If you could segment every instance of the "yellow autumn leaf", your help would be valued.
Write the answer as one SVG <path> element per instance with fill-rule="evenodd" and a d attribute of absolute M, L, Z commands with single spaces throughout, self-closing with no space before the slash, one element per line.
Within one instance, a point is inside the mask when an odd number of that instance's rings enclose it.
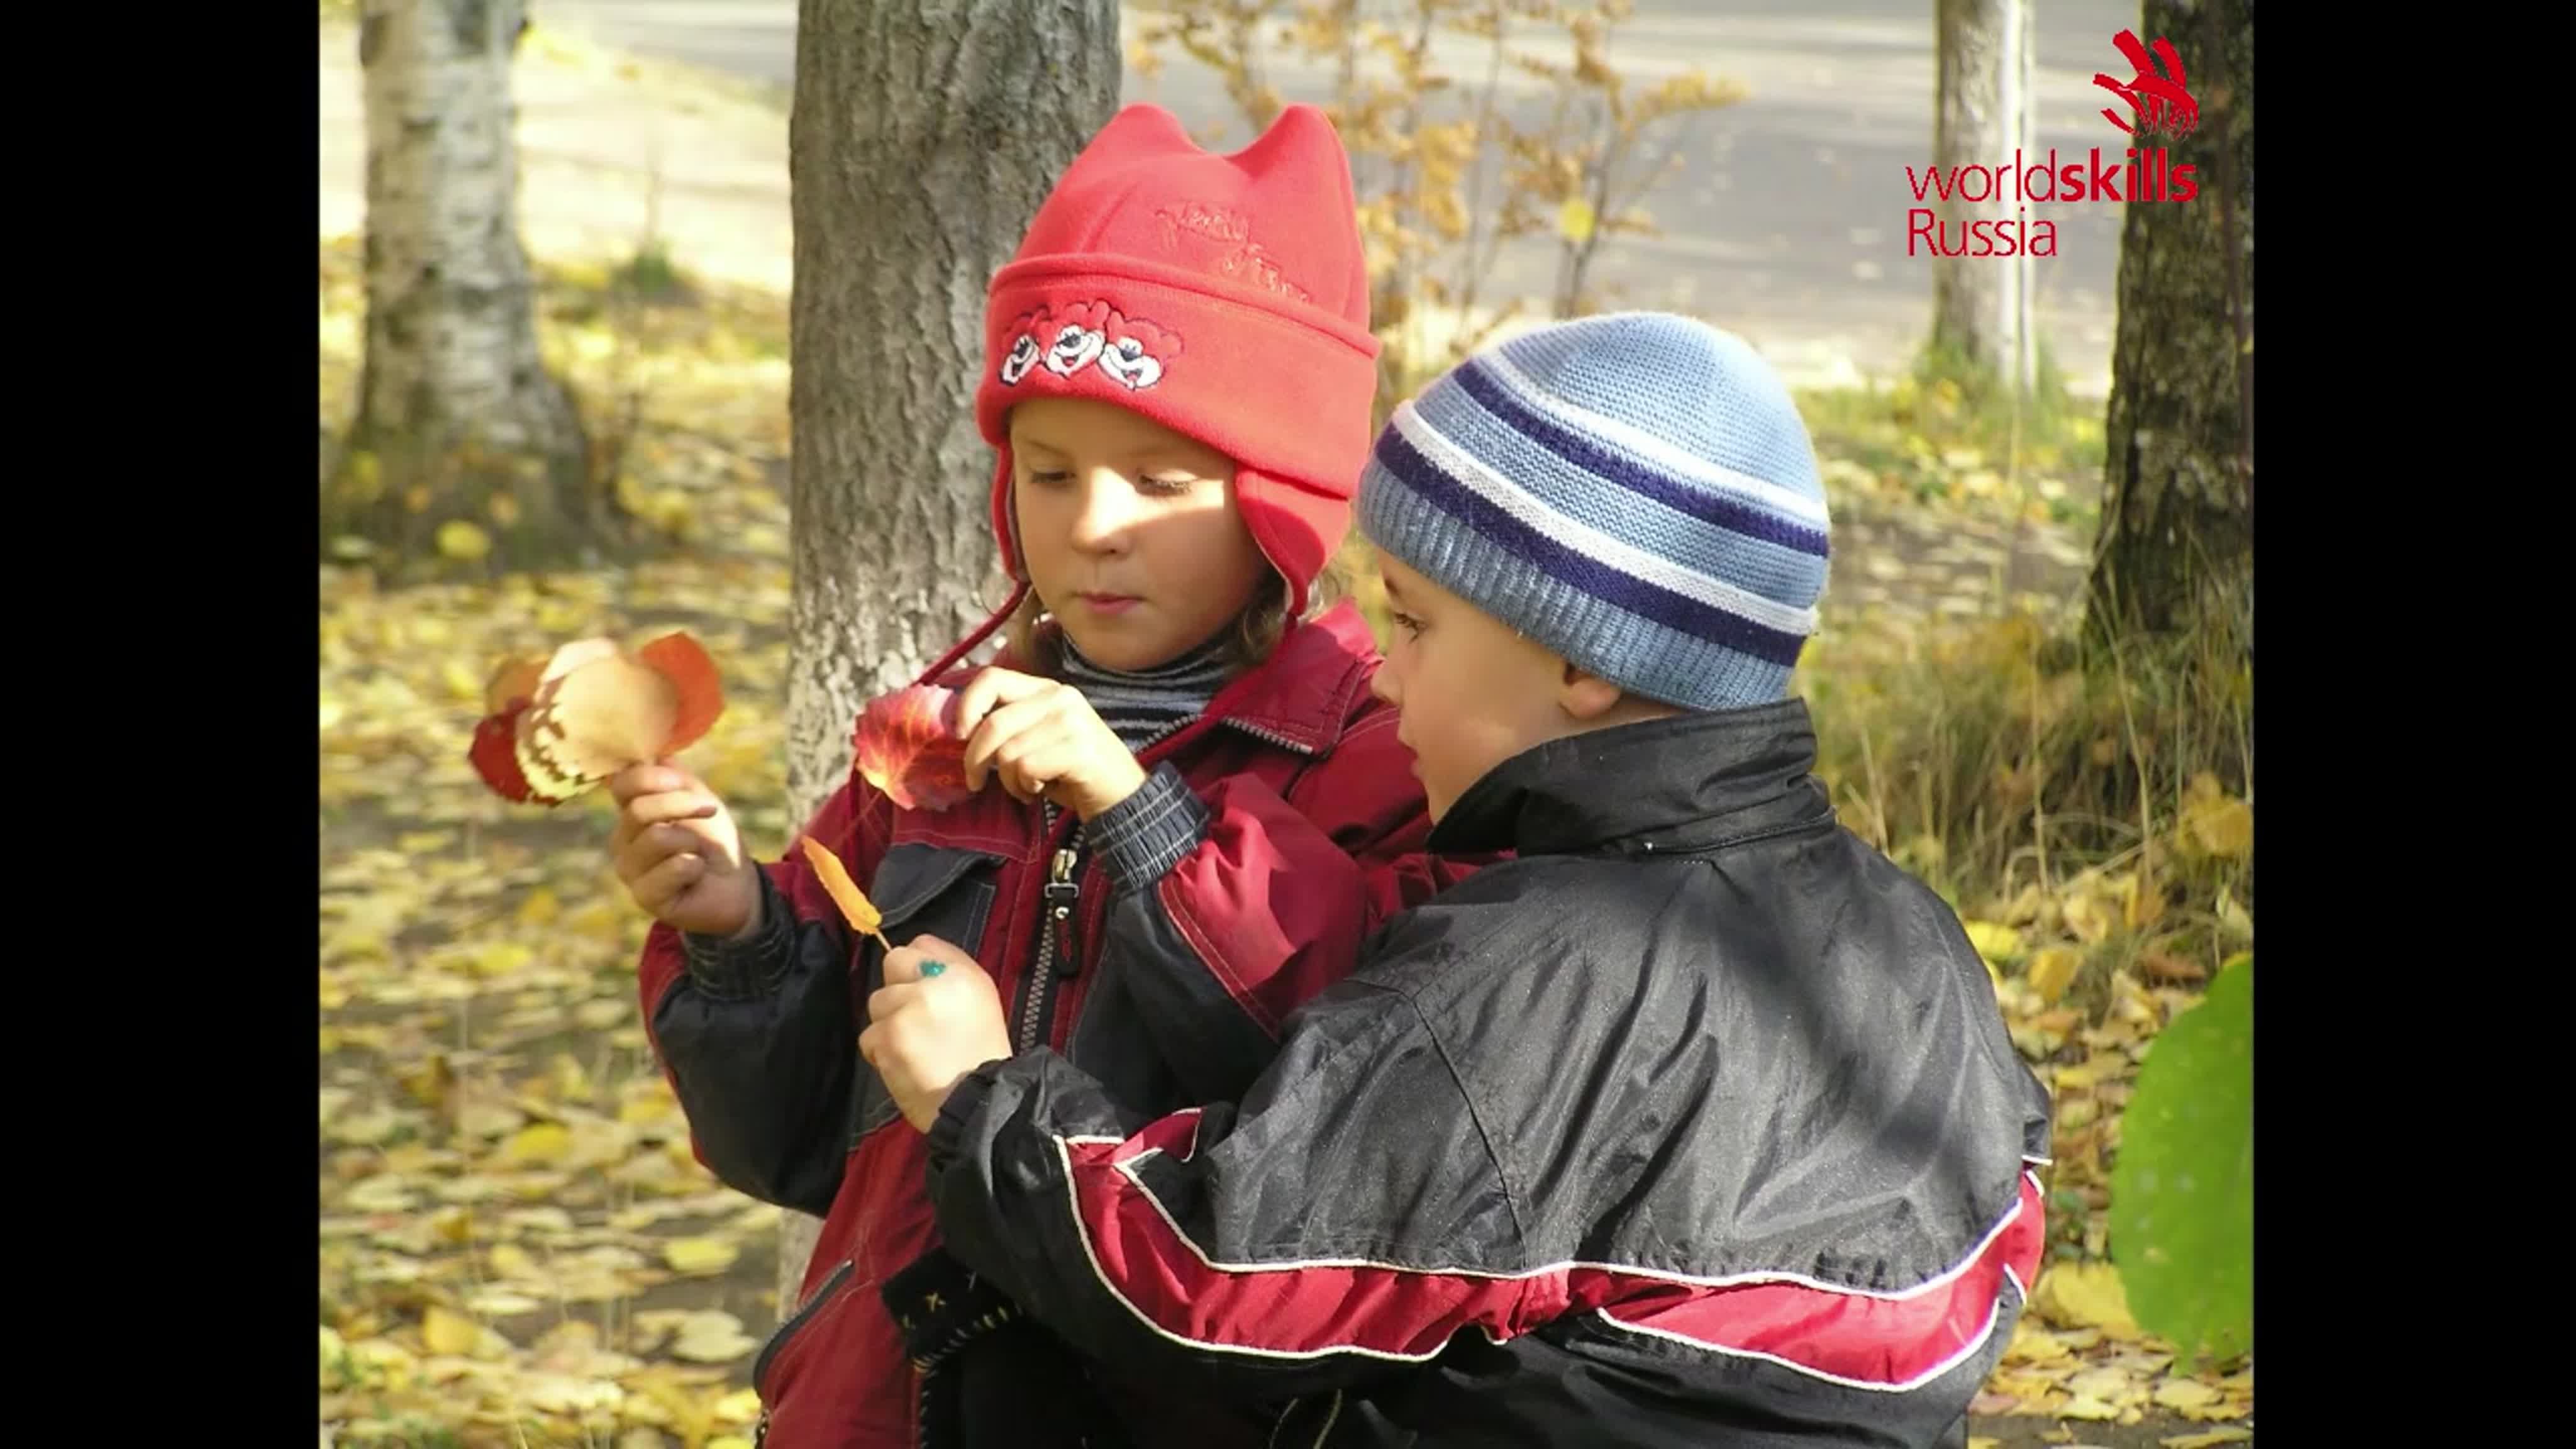
<path fill-rule="evenodd" d="M 496 1358 L 508 1353 L 510 1347 L 505 1339 L 471 1319 L 434 1304 L 426 1310 L 422 1327 L 423 1343 L 432 1354 L 457 1357 Z"/>
<path fill-rule="evenodd" d="M 1970 919 L 1962 922 L 1966 935 L 1979 954 L 1991 965 L 2002 965 L 2018 958 L 2022 945 L 2020 933 L 2012 927 L 1989 921 Z"/>
<path fill-rule="evenodd" d="M 2026 971 L 2026 983 L 2049 1005 L 2054 1006 L 2062 997 L 2072 981 L 2082 958 L 2073 949 L 2061 946 L 2044 947 L 2033 955 Z"/>
<path fill-rule="evenodd" d="M 738 1435 L 721 1435 L 707 1440 L 706 1449 L 754 1449 L 753 1441 Z"/>
<path fill-rule="evenodd" d="M 2093 1396 L 2077 1395 L 2054 1411 L 2058 1418 L 2094 1421 L 2106 1421 L 2118 1419 L 2122 1412 L 2118 1407 Z"/>
<path fill-rule="evenodd" d="M 573 1146 L 570 1132 L 562 1125 L 550 1122 L 539 1122 L 526 1127 L 510 1138 L 505 1148 L 505 1158 L 514 1163 L 552 1163 L 564 1157 Z"/>
<path fill-rule="evenodd" d="M 1593 207 L 1582 197 L 1571 197 L 1560 208 L 1557 225 L 1560 235 L 1568 241 L 1580 245 L 1590 237 L 1596 226 L 1597 220 Z"/>
<path fill-rule="evenodd" d="M 2162 1449 L 2217 1449 L 2221 1445 L 2251 1441 L 2253 1437 L 2251 1431 L 2234 1427 L 2165 1437 L 2157 1441 Z"/>
<path fill-rule="evenodd" d="M 544 887 L 531 892 L 522 902 L 517 914 L 518 921 L 526 925 L 540 926 L 552 923 L 561 913 L 560 901 L 555 892 Z M 621 1002 L 620 1009 L 622 1014 L 625 1005 Z"/>
<path fill-rule="evenodd" d="M 442 662 L 441 677 L 451 695 L 459 701 L 478 701 L 483 698 L 484 682 L 464 661 L 451 657 Z"/>
<path fill-rule="evenodd" d="M 532 1279 L 539 1276 L 539 1268 L 535 1260 L 526 1250 L 510 1243 L 493 1244 L 487 1254 L 487 1261 L 491 1271 L 496 1277 L 514 1280 Z"/>
<path fill-rule="evenodd" d="M 2110 935 L 2118 916 L 2117 910 L 2093 889 L 2080 889 L 2069 894 L 2063 905 L 2063 914 L 2067 925 L 2079 938 L 2088 943 L 2099 943 Z"/>
<path fill-rule="evenodd" d="M 467 520 L 455 519 L 441 525 L 436 534 L 437 549 L 448 558 L 469 562 L 479 560 L 488 555 L 491 545 L 489 536 L 483 529 Z"/>
<path fill-rule="evenodd" d="M 2218 1402 L 2223 1396 L 2216 1388 L 2192 1379 L 2170 1379 L 2157 1386 L 2152 1395 L 2153 1401 L 2160 1406 L 2177 1409 L 2200 1407 Z"/>
<path fill-rule="evenodd" d="M 505 976 L 524 970 L 535 961 L 535 952 L 530 946 L 516 941 L 494 941 L 475 947 L 467 958 L 472 974 L 487 979 Z"/>
<path fill-rule="evenodd" d="M 749 1424 L 757 1419 L 761 1406 L 757 1390 L 744 1387 L 719 1399 L 711 1407 L 711 1416 L 722 1422 L 737 1424 Z"/>
<path fill-rule="evenodd" d="M 723 1239 L 696 1237 L 670 1240 L 663 1245 L 663 1260 L 676 1272 L 692 1275 L 719 1274 L 732 1265 L 739 1255 L 739 1245 Z"/>
<path fill-rule="evenodd" d="M 2251 853 L 2252 809 L 2246 802 L 2232 797 L 2222 797 L 2195 805 L 2186 817 L 2187 829 L 2194 844 L 2207 854 L 2228 859 L 2243 859 Z"/>
<path fill-rule="evenodd" d="M 2080 1263 L 2055 1263 L 2044 1269 L 2031 1294 L 2030 1306 L 2043 1320 L 2066 1328 L 2097 1327 L 2113 1338 L 2135 1339 L 2141 1334 L 2127 1306 L 2124 1288 L 2114 1265 L 2103 1261 Z"/>
<path fill-rule="evenodd" d="M 730 1314 L 715 1310 L 690 1313 L 682 1322 L 669 1351 L 674 1356 L 694 1362 L 711 1363 L 728 1362 L 752 1353 L 760 1347 L 759 1342 L 744 1334 L 739 1320 Z"/>

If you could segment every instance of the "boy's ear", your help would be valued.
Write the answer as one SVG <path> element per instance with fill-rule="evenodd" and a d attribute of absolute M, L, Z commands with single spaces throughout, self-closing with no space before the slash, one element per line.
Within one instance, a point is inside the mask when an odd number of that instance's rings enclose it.
<path fill-rule="evenodd" d="M 1619 706 L 1626 693 L 1617 685 L 1568 662 L 1561 665 L 1562 673 L 1557 702 L 1566 713 L 1577 720 L 1589 722 L 1600 719 Z"/>

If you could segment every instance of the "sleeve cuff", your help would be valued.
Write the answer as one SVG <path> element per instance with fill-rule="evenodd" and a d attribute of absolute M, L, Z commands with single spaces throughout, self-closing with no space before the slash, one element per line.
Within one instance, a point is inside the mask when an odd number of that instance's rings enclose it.
<path fill-rule="evenodd" d="M 1009 1059 L 988 1063 L 956 1081 L 926 1135 L 928 1181 L 934 1185 L 955 1159 L 966 1128 L 992 1089 L 998 1074 L 1009 1065 Z"/>
<path fill-rule="evenodd" d="M 1131 892 L 1148 887 L 1180 862 L 1204 840 L 1212 817 L 1171 764 L 1165 761 L 1147 776 L 1145 784 L 1092 822 L 1089 834 L 1117 888 Z"/>
<path fill-rule="evenodd" d="M 725 999 L 747 999 L 776 990 L 793 958 L 796 922 L 791 904 L 766 870 L 754 868 L 761 895 L 762 926 L 744 940 L 682 932 L 683 953 L 691 980 L 708 995 Z"/>

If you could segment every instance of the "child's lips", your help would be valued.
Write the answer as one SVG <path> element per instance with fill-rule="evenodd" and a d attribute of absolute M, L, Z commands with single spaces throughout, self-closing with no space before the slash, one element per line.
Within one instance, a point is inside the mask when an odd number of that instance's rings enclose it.
<path fill-rule="evenodd" d="M 1102 614 L 1114 614 L 1124 611 L 1142 601 L 1139 596 L 1092 592 L 1083 592 L 1076 595 L 1077 599 L 1092 612 Z"/>

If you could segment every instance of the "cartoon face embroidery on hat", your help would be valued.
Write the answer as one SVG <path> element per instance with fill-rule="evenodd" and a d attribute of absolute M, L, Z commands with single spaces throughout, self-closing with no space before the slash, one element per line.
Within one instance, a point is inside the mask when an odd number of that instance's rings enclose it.
<path fill-rule="evenodd" d="M 1000 371 L 1000 380 L 1004 386 L 1016 385 L 1037 362 L 1040 352 L 1035 338 L 1024 335 L 1016 340 Z"/>
<path fill-rule="evenodd" d="M 1103 332 L 1069 323 L 1059 329 L 1044 359 L 1047 369 L 1061 376 L 1072 376 L 1100 356 L 1105 342 Z"/>
<path fill-rule="evenodd" d="M 1119 338 L 1105 349 L 1099 357 L 1099 364 L 1106 373 L 1132 391 L 1153 386 L 1160 379 L 1163 369 L 1161 361 L 1147 353 L 1142 342 L 1134 335 Z"/>
<path fill-rule="evenodd" d="M 1048 308 L 1022 316 L 1012 324 L 1016 336 L 998 374 L 1003 386 L 1018 386 L 1042 360 L 1047 371 L 1070 381 L 1098 363 L 1098 374 L 1129 393 L 1155 387 L 1181 352 L 1181 338 L 1149 321 L 1129 318 L 1102 301 Z"/>

